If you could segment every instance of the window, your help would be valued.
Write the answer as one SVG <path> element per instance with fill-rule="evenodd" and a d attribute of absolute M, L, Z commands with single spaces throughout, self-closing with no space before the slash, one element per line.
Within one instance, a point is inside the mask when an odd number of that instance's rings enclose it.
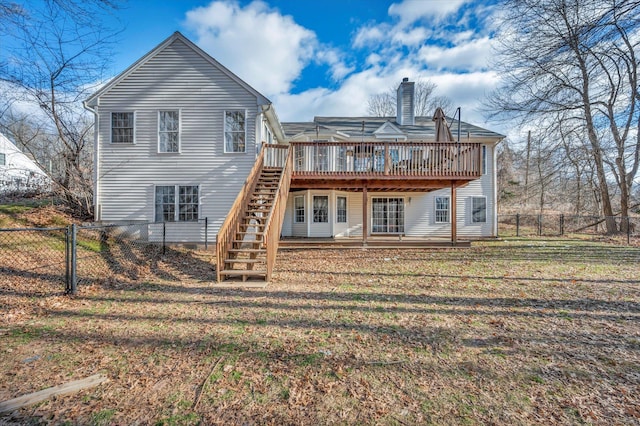
<path fill-rule="evenodd" d="M 313 223 L 328 223 L 328 196 L 313 196 Z"/>
<path fill-rule="evenodd" d="M 155 191 L 155 211 L 156 209 L 155 219 L 157 222 L 190 221 L 197 221 L 199 208 L 199 190 L 198 186 L 172 186 L 156 186 Z"/>
<path fill-rule="evenodd" d="M 225 151 L 230 153 L 235 152 L 243 153 L 246 152 L 246 132 L 245 111 L 225 111 Z"/>
<path fill-rule="evenodd" d="M 487 172 L 487 147 L 486 145 L 482 145 L 481 150 L 482 148 L 482 171 L 481 169 L 482 175 L 485 175 Z"/>
<path fill-rule="evenodd" d="M 347 198 L 343 196 L 338 196 L 337 198 L 336 209 L 336 222 L 339 223 L 346 223 L 347 221 Z"/>
<path fill-rule="evenodd" d="M 294 148 L 295 170 L 298 171 L 306 171 L 305 168 L 305 146 L 299 145 L 295 145 Z"/>
<path fill-rule="evenodd" d="M 158 122 L 158 134 L 159 152 L 164 153 L 174 153 L 179 152 L 180 136 L 180 116 L 179 111 L 174 110 L 172 111 L 159 111 Z"/>
<path fill-rule="evenodd" d="M 197 221 L 198 219 L 199 201 L 198 186 L 179 186 L 178 219 L 180 221 Z"/>
<path fill-rule="evenodd" d="M 0 153 L 0 166 L 6 166 L 6 154 L 4 153 Z"/>
<path fill-rule="evenodd" d="M 305 221 L 305 212 L 304 197 L 302 196 L 296 196 L 294 199 L 294 223 L 304 223 Z"/>
<path fill-rule="evenodd" d="M 372 233 L 404 233 L 404 198 L 372 198 Z"/>
<path fill-rule="evenodd" d="M 472 223 L 486 223 L 486 197 L 472 197 Z"/>
<path fill-rule="evenodd" d="M 449 223 L 449 197 L 435 197 L 435 223 Z"/>
<path fill-rule="evenodd" d="M 156 222 L 173 221 L 175 220 L 175 186 L 157 186 L 155 191 L 156 201 L 155 199 L 156 211 L 155 220 Z"/>
<path fill-rule="evenodd" d="M 134 144 L 134 112 L 113 112 L 111 116 L 111 143 L 126 144 Z"/>

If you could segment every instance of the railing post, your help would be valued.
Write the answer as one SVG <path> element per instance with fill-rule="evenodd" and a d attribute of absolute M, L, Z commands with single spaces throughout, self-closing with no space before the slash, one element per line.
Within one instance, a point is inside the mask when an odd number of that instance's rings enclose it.
<path fill-rule="evenodd" d="M 77 228 L 75 224 L 71 224 L 71 253 L 70 284 L 70 294 L 74 296 L 77 292 Z"/>
<path fill-rule="evenodd" d="M 208 217 L 205 217 L 205 251 L 208 250 Z"/>
<path fill-rule="evenodd" d="M 164 256 L 166 252 L 166 222 L 163 221 L 162 223 L 163 227 L 162 240 L 162 252 Z"/>
<path fill-rule="evenodd" d="M 560 236 L 564 236 L 564 222 L 565 218 L 564 214 L 561 214 L 560 217 Z"/>
<path fill-rule="evenodd" d="M 520 213 L 516 214 L 516 236 L 519 237 L 520 223 Z"/>

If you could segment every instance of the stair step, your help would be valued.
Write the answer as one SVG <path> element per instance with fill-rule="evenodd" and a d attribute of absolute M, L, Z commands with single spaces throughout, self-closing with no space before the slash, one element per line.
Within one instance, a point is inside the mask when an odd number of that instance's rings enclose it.
<path fill-rule="evenodd" d="M 254 235 L 260 235 L 260 236 L 264 235 L 264 232 L 260 231 L 257 232 L 253 231 L 237 231 L 236 234 Z"/>
<path fill-rule="evenodd" d="M 256 249 L 238 248 L 232 248 L 228 250 L 229 252 L 240 253 L 266 253 L 266 249 Z"/>
<path fill-rule="evenodd" d="M 227 263 L 231 263 L 235 264 L 242 263 L 249 264 L 264 263 L 266 259 L 239 259 L 235 258 L 237 259 L 227 259 L 223 262 Z"/>
<path fill-rule="evenodd" d="M 253 277 L 266 278 L 266 271 L 238 270 L 224 270 L 220 272 L 221 276 L 232 277 L 240 277 L 244 282 L 249 278 Z"/>

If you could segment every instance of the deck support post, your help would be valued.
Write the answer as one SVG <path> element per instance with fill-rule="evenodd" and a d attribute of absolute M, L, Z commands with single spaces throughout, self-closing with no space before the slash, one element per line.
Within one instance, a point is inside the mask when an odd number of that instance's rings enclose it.
<path fill-rule="evenodd" d="M 456 182 L 452 180 L 451 185 L 451 239 L 452 245 L 456 245 L 457 239 L 457 191 Z"/>
<path fill-rule="evenodd" d="M 363 237 L 363 245 L 367 245 L 368 229 L 368 203 L 367 188 L 365 184 L 363 187 L 363 222 L 362 227 Z"/>

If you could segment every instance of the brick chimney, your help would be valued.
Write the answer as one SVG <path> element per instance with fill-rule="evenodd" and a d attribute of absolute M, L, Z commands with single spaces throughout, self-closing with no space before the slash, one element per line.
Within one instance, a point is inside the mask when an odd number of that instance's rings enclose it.
<path fill-rule="evenodd" d="M 415 123 L 414 101 L 415 97 L 415 82 L 409 82 L 409 80 L 406 76 L 402 81 L 397 90 L 397 115 L 396 122 L 401 125 L 414 125 Z"/>

